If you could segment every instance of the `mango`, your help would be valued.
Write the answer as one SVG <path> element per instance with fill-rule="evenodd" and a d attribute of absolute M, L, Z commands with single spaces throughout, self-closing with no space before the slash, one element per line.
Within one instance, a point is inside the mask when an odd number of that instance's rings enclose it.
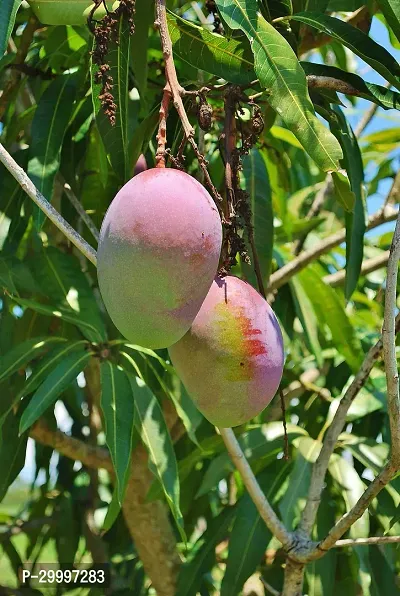
<path fill-rule="evenodd" d="M 134 176 L 146 170 L 147 170 L 147 164 L 145 156 L 141 153 L 134 167 Z"/>
<path fill-rule="evenodd" d="M 167 347 L 178 341 L 189 329 L 216 275 L 222 240 L 222 227 L 217 208 L 209 194 L 197 180 L 182 171 L 163 168 L 152 168 L 138 174 L 123 186 L 112 202 L 102 223 L 98 248 L 98 279 L 100 291 L 106 308 L 113 322 L 123 336 L 133 343 L 153 349 Z"/>
<path fill-rule="evenodd" d="M 169 348 L 170 358 L 177 372 L 196 406 L 213 425 L 225 428 L 239 425 L 248 421 L 262 411 L 272 399 L 278 389 L 282 375 L 284 362 L 283 338 L 276 316 L 267 302 L 251 285 L 233 275 L 222 278 L 216 277 L 190 329 L 181 340 Z"/>

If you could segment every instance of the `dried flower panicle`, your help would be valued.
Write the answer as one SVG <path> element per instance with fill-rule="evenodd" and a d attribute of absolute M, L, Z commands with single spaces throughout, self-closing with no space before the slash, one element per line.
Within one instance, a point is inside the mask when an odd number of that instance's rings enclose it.
<path fill-rule="evenodd" d="M 99 97 L 103 111 L 110 121 L 111 125 L 115 126 L 117 105 L 112 92 L 113 88 L 113 79 L 110 72 L 110 67 L 107 61 L 110 43 L 113 41 L 118 43 L 118 24 L 121 18 L 126 17 L 129 28 L 129 33 L 133 35 L 135 28 L 134 22 L 135 8 L 135 0 L 121 0 L 119 6 L 112 12 L 108 10 L 105 0 L 96 0 L 88 19 L 88 24 L 94 36 L 95 40 L 94 49 L 92 53 L 93 62 L 99 66 L 99 69 L 95 76 L 96 83 L 101 84 L 101 90 Z M 106 10 L 106 14 L 101 21 L 97 22 L 94 19 L 94 13 L 102 3 Z"/>

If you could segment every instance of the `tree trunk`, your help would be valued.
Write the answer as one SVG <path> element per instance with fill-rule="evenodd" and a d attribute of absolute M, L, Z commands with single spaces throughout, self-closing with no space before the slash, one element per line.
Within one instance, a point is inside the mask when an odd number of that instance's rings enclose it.
<path fill-rule="evenodd" d="M 287 557 L 284 578 L 284 584 L 282 594 L 282 596 L 302 596 L 303 590 L 303 584 L 305 565 L 301 563 L 296 562 Z"/>
<path fill-rule="evenodd" d="M 145 503 L 146 495 L 154 477 L 149 470 L 147 453 L 143 447 L 139 446 L 133 451 L 132 458 L 131 472 L 127 487 L 123 505 L 123 511 L 126 523 L 134 541 L 136 549 L 147 573 L 158 596 L 174 596 L 176 592 L 176 583 L 180 562 L 176 547 L 176 539 L 170 522 L 168 509 L 164 503 L 160 501 Z"/>

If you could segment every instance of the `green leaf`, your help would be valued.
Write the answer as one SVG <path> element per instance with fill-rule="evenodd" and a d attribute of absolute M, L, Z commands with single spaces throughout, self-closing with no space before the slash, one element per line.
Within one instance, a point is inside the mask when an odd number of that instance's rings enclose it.
<path fill-rule="evenodd" d="M 272 535 L 258 511 L 247 491 L 239 501 L 235 520 L 231 532 L 229 542 L 229 550 L 225 573 L 221 586 L 221 596 L 230 596 L 240 593 L 245 582 L 256 569 L 264 554 Z M 279 459 L 274 466 L 264 471 L 257 479 L 267 498 L 273 506 L 281 496 L 280 489 L 287 476 L 291 464 Z"/>
<path fill-rule="evenodd" d="M 72 352 L 81 351 L 88 344 L 83 340 L 73 342 L 65 341 L 62 345 L 57 347 L 52 350 L 43 358 L 42 358 L 17 395 L 16 399 L 18 400 L 31 393 L 37 389 L 37 388 L 52 370 Z"/>
<path fill-rule="evenodd" d="M 369 568 L 371 572 L 371 596 L 384 596 L 393 594 L 394 595 L 399 593 L 399 589 L 397 581 L 397 574 L 390 564 L 384 554 L 379 547 L 369 546 L 367 555 L 369 560 Z"/>
<path fill-rule="evenodd" d="M 55 538 L 58 560 L 61 562 L 74 562 L 79 543 L 80 535 L 80 521 L 77 516 L 76 505 L 71 494 L 64 493 L 59 496 L 57 500 L 54 514 L 56 519 L 57 531 Z"/>
<path fill-rule="evenodd" d="M 134 425 L 134 401 L 130 382 L 125 372 L 110 361 L 103 361 L 101 365 L 101 406 L 104 417 L 106 440 L 112 459 L 117 478 L 117 504 L 122 505 L 127 482 L 129 477 L 132 446 L 132 440 Z"/>
<path fill-rule="evenodd" d="M 340 354 L 344 356 L 348 364 L 354 373 L 358 371 L 363 359 L 361 344 L 337 294 L 332 288 L 323 282 L 324 271 L 320 265 L 314 265 L 306 268 L 299 273 L 298 277 L 302 286 L 313 306 L 320 326 L 324 322 L 330 330 L 332 338 L 332 342 Z"/>
<path fill-rule="evenodd" d="M 45 380 L 39 387 L 32 397 L 21 418 L 20 425 L 20 434 L 26 431 L 56 400 L 59 396 L 76 378 L 89 362 L 92 353 L 87 350 L 83 349 L 80 351 L 76 351 L 72 353 L 56 366 Z"/>
<path fill-rule="evenodd" d="M 398 0 L 378 0 L 378 4 L 386 20 L 399 41 L 400 41 L 400 5 Z"/>
<path fill-rule="evenodd" d="M 198 444 L 195 432 L 196 427 L 200 424 L 203 419 L 202 415 L 197 409 L 187 392 L 184 386 L 175 373 L 173 367 L 151 350 L 139 347 L 135 347 L 131 344 L 124 344 L 124 346 L 132 358 L 131 365 L 134 360 L 137 367 L 136 373 L 140 372 L 139 376 L 144 380 L 146 384 L 150 387 L 149 379 L 150 375 L 146 371 L 147 367 L 154 376 L 162 390 L 174 404 L 178 415 L 184 425 L 190 439 L 197 445 Z M 152 357 L 159 361 L 165 372 L 168 372 L 172 378 L 165 382 L 152 362 Z M 140 353 L 141 358 L 135 361 L 135 351 Z M 173 387 L 169 388 L 172 382 Z M 120 353 L 124 356 L 124 352 Z"/>
<path fill-rule="evenodd" d="M 47 316 L 56 317 L 73 324 L 77 326 L 88 340 L 95 343 L 102 342 L 103 340 L 101 335 L 97 329 L 78 315 L 71 309 L 61 308 L 63 307 L 45 305 L 29 299 L 25 299 L 14 296 L 12 296 L 12 300 L 18 304 L 27 308 L 30 308 L 39 313 Z"/>
<path fill-rule="evenodd" d="M 176 596 L 192 596 L 198 593 L 201 585 L 204 573 L 212 567 L 215 557 L 215 548 L 225 537 L 232 520 L 235 510 L 233 507 L 226 507 L 218 516 L 210 521 L 207 525 L 207 529 L 194 546 L 190 558 L 181 568 L 178 580 L 178 584 L 176 592 Z"/>
<path fill-rule="evenodd" d="M 319 322 L 316 313 L 310 300 L 299 280 L 294 276 L 289 282 L 297 316 L 301 322 L 309 348 L 314 355 L 318 366 L 322 367 L 323 359 L 322 352 L 318 336 L 319 326 Z"/>
<path fill-rule="evenodd" d="M 350 186 L 348 177 L 341 172 L 332 172 L 332 178 L 336 197 L 347 212 L 352 212 L 354 208 L 355 202 L 355 196 Z"/>
<path fill-rule="evenodd" d="M 16 478 L 21 470 L 24 466 L 27 440 L 28 438 L 27 433 L 20 437 L 18 433 L 19 421 L 19 415 L 14 415 L 14 413 L 10 412 L 0 430 L 0 465 L 2 472 L 0 476 L 0 502 L 2 501 L 10 485 Z"/>
<path fill-rule="evenodd" d="M 110 66 L 109 74 L 113 79 L 113 95 L 116 106 L 115 125 L 111 124 L 109 118 L 105 115 L 100 103 L 101 85 L 94 80 L 99 68 L 93 62 L 91 67 L 92 85 L 92 96 L 96 120 L 110 162 L 122 185 L 132 177 L 134 164 L 131 159 L 129 152 L 129 106 L 130 102 L 129 95 L 129 60 L 131 39 L 127 17 L 123 16 L 119 21 L 117 39 L 111 41 L 107 57 L 107 61 Z"/>
<path fill-rule="evenodd" d="M 61 337 L 35 337 L 25 341 L 9 351 L 0 358 L 0 382 L 4 380 L 17 371 L 22 368 L 33 359 L 38 357 L 41 353 L 45 351 L 54 343 L 65 342 L 65 339 Z"/>
<path fill-rule="evenodd" d="M 315 12 L 294 14 L 291 18 L 310 26 L 332 37 L 342 43 L 362 59 L 396 87 L 400 89 L 400 66 L 395 59 L 388 51 L 359 29 L 337 18 Z"/>
<path fill-rule="evenodd" d="M 348 83 L 357 90 L 359 96 L 376 104 L 386 110 L 391 109 L 395 109 L 400 110 L 400 93 L 392 91 L 382 86 L 370 83 L 354 73 L 350 73 L 336 67 L 309 62 L 301 62 L 302 67 L 307 75 L 331 77 Z"/>
<path fill-rule="evenodd" d="M 231 38 L 229 40 L 222 36 L 192 24 L 169 12 L 167 16 L 169 30 L 173 46 L 174 54 L 184 61 L 197 68 L 233 83 L 242 85 L 247 84 L 256 79 L 251 49 L 246 41 Z"/>
<path fill-rule="evenodd" d="M 21 3 L 21 0 L 1 0 L 1 4 L 0 35 L 0 58 L 6 52 L 8 41 L 12 33 L 16 16 L 16 14 Z"/>
<path fill-rule="evenodd" d="M 146 92 L 147 86 L 148 68 L 147 53 L 149 42 L 149 29 L 153 23 L 154 17 L 154 2 L 151 0 L 136 0 L 135 5 L 135 30 L 131 42 L 131 62 L 139 92 L 142 100 Z"/>
<path fill-rule="evenodd" d="M 135 130 L 130 144 L 129 151 L 131 163 L 136 164 L 140 154 L 145 153 L 148 147 L 150 141 L 157 126 L 159 119 L 159 106 L 156 106 L 146 117 Z"/>
<path fill-rule="evenodd" d="M 351 127 L 338 106 L 334 106 L 333 109 L 338 120 L 331 120 L 331 130 L 337 137 L 341 145 L 344 157 L 343 162 L 348 173 L 352 191 L 355 196 L 355 200 L 354 213 L 346 213 L 346 265 L 345 296 L 348 301 L 355 290 L 360 275 L 364 249 L 364 237 L 367 226 L 367 210 L 363 187 L 364 177 L 363 163 L 359 146 L 356 138 Z"/>
<path fill-rule="evenodd" d="M 334 453 L 331 457 L 329 464 L 329 472 L 334 480 L 338 483 L 348 511 L 355 505 L 364 492 L 365 489 L 364 484 L 354 467 L 346 460 L 342 457 Z M 368 510 L 350 527 L 350 535 L 354 538 L 367 537 L 369 534 L 369 523 Z"/>
<path fill-rule="evenodd" d="M 293 12 L 292 0 L 267 0 L 266 4 L 265 4 L 270 21 L 277 18 L 284 16 L 290 16 Z"/>
<path fill-rule="evenodd" d="M 284 432 L 282 423 L 274 422 L 253 428 L 242 434 L 238 439 L 239 443 L 249 462 L 257 461 L 259 468 L 276 458 L 277 454 L 283 450 L 283 444 Z M 219 482 L 233 472 L 235 468 L 228 454 L 225 451 L 213 459 L 205 474 L 202 482 L 197 492 L 196 497 L 208 494 L 213 489 L 215 489 Z M 287 432 L 289 441 L 307 432 L 295 425 L 287 424 Z M 203 445 L 200 446 L 204 449 Z"/>
<path fill-rule="evenodd" d="M 108 531 L 112 527 L 116 520 L 121 510 L 121 503 L 119 502 L 118 491 L 118 487 L 115 487 L 112 494 L 112 498 L 107 510 L 106 516 L 103 523 L 103 531 Z"/>
<path fill-rule="evenodd" d="M 300 517 L 304 503 L 308 493 L 311 478 L 312 468 L 318 456 L 322 446 L 321 442 L 315 440 L 310 437 L 302 437 L 296 440 L 295 445 L 299 447 L 296 452 L 294 466 L 289 477 L 289 489 L 284 496 L 279 505 L 282 516 L 282 520 L 287 528 L 293 529 Z"/>
<path fill-rule="evenodd" d="M 253 229 L 255 245 L 259 260 L 261 272 L 265 287 L 267 287 L 271 268 L 274 233 L 272 200 L 272 196 L 267 167 L 265 162 L 260 152 L 256 149 L 252 149 L 248 156 L 243 157 L 243 168 L 244 188 L 250 195 L 251 215 L 252 213 L 251 225 Z M 253 264 L 250 266 L 242 262 L 242 269 L 248 281 L 257 287 L 257 282 L 254 270 L 253 255 L 249 245 L 248 252 Z"/>
<path fill-rule="evenodd" d="M 297 58 L 289 44 L 272 25 L 266 22 L 259 12 L 257 0 L 217 0 L 217 5 L 223 18 L 232 29 L 242 29 L 250 41 L 255 59 L 255 70 L 261 84 L 268 92 L 268 101 L 282 118 L 287 126 L 293 133 L 321 169 L 325 171 L 337 170 L 339 166 L 338 162 L 342 155 L 339 144 L 333 136 L 323 125 L 315 115 L 314 108 L 309 96 L 305 74 L 299 63 Z"/>
<path fill-rule="evenodd" d="M 177 465 L 173 444 L 160 406 L 156 398 L 140 378 L 130 376 L 135 408 L 135 422 L 138 431 L 149 453 L 149 467 L 162 485 L 166 499 L 170 507 L 183 540 L 186 541 L 183 525 L 183 519 L 180 509 L 180 489 Z"/>
<path fill-rule="evenodd" d="M 41 289 L 42 293 L 50 299 L 52 303 L 69 308 L 94 329 L 102 340 L 106 340 L 106 332 L 104 323 L 91 287 L 77 260 L 73 255 L 67 254 L 53 247 L 43 248 L 36 253 L 30 262 L 31 270 Z"/>
<path fill-rule="evenodd" d="M 306 575 L 307 585 L 305 591 L 309 596 L 334 596 L 336 584 L 335 578 L 337 563 L 337 549 L 333 548 L 326 553 L 323 557 L 307 564 L 306 569 Z M 320 503 L 317 514 L 317 519 L 313 529 L 312 536 L 313 540 L 318 540 L 321 536 L 325 536 L 335 524 L 335 516 L 336 510 L 332 499 L 323 498 Z"/>
<path fill-rule="evenodd" d="M 61 149 L 65 132 L 72 114 L 77 87 L 78 77 L 76 73 L 72 74 L 59 75 L 46 89 L 40 99 L 33 119 L 31 132 L 30 159 L 27 172 L 32 181 L 47 200 L 51 201 L 55 177 L 59 169 Z M 45 218 L 42 211 L 36 208 L 35 224 L 39 229 Z"/>
<path fill-rule="evenodd" d="M 87 343 L 84 341 L 77 341 L 75 342 L 64 342 L 59 346 L 55 348 L 42 358 L 37 366 L 19 391 L 17 391 L 15 395 L 14 392 L 10 392 L 10 398 L 7 405 L 6 400 L 2 401 L 4 406 L 0 415 L 0 424 L 2 423 L 5 416 L 7 415 L 14 405 L 18 403 L 23 397 L 36 390 L 37 388 L 58 363 L 64 359 L 70 352 L 81 349 Z"/>

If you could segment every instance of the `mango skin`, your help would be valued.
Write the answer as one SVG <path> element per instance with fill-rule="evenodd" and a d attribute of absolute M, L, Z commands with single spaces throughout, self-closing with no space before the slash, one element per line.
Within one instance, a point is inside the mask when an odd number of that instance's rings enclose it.
<path fill-rule="evenodd" d="M 140 173 L 133 178 L 119 191 L 109 207 L 102 224 L 98 249 L 98 279 L 100 291 L 107 310 L 116 327 L 130 342 L 153 349 L 167 347 L 178 341 L 189 329 L 210 287 L 217 270 L 222 240 L 222 225 L 216 206 L 208 193 L 198 181 L 182 171 L 162 168 L 153 168 Z"/>
<path fill-rule="evenodd" d="M 134 167 L 134 176 L 137 175 L 142 172 L 147 170 L 147 164 L 145 156 L 141 153 Z"/>
<path fill-rule="evenodd" d="M 279 386 L 282 375 L 284 362 L 283 338 L 276 316 L 264 298 L 249 284 L 233 276 L 227 276 L 223 278 L 216 278 L 211 287 L 191 328 L 181 340 L 169 348 L 171 360 L 194 403 L 207 419 L 216 426 L 224 428 L 240 425 L 248 421 L 261 412 L 273 398 Z"/>

